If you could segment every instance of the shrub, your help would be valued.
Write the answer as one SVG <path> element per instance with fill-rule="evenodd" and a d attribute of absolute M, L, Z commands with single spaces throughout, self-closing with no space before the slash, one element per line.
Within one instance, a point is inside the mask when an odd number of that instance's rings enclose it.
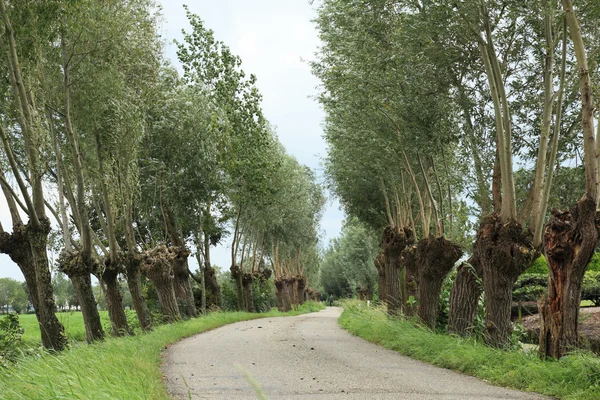
<path fill-rule="evenodd" d="M 513 288 L 513 301 L 517 302 L 522 301 L 537 301 L 543 294 L 547 292 L 547 283 L 548 275 L 525 273 L 519 277 Z"/>
<path fill-rule="evenodd" d="M 21 353 L 20 348 L 22 341 L 21 337 L 24 332 L 23 328 L 20 325 L 18 315 L 14 313 L 8 313 L 0 322 L 0 366 L 5 367 L 16 360 Z"/>
<path fill-rule="evenodd" d="M 540 255 L 535 261 L 525 272 L 525 274 L 542 274 L 547 276 L 549 274 L 549 270 L 546 259 L 545 259 L 544 255 Z"/>

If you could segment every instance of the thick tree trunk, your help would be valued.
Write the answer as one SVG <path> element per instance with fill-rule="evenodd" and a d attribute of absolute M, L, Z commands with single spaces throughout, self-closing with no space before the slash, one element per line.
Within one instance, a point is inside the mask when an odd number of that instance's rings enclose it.
<path fill-rule="evenodd" d="M 172 258 L 174 254 L 168 250 L 166 246 L 161 245 L 143 254 L 143 259 L 141 265 L 141 270 L 154 285 L 161 305 L 163 316 L 166 322 L 172 322 L 181 319 L 181 317 L 176 298 L 173 284 L 174 276 L 172 269 Z"/>
<path fill-rule="evenodd" d="M 230 268 L 231 274 L 232 279 L 235 281 L 237 298 L 238 302 L 238 310 L 242 311 L 246 309 L 245 300 L 243 289 L 243 281 L 242 283 L 243 274 L 241 269 L 239 265 L 235 265 Z"/>
<path fill-rule="evenodd" d="M 385 289 L 386 289 L 385 265 L 385 257 L 383 251 L 376 256 L 374 263 L 378 273 L 378 281 L 379 301 L 383 304 L 387 304 L 386 293 Z"/>
<path fill-rule="evenodd" d="M 598 238 L 598 220 L 595 201 L 586 195 L 574 206 L 570 210 L 563 212 L 553 212 L 550 221 L 545 225 L 543 240 L 544 251 L 550 270 L 550 276 L 548 282 L 548 296 L 540 302 L 540 353 L 542 357 L 553 357 L 557 359 L 576 348 L 578 343 L 578 317 L 581 298 L 582 283 L 586 268 L 593 254 Z"/>
<path fill-rule="evenodd" d="M 132 335 L 132 332 L 128 324 L 127 318 L 123 306 L 123 297 L 120 291 L 120 286 L 118 280 L 119 269 L 112 268 L 110 265 L 105 267 L 105 269 L 101 277 L 106 286 L 106 304 L 113 333 L 114 336 Z"/>
<path fill-rule="evenodd" d="M 215 269 L 209 265 L 205 265 L 203 270 L 205 283 L 206 295 L 206 304 L 208 309 L 216 309 L 221 307 L 222 303 L 222 299 L 220 287 L 217 280 L 216 275 Z"/>
<path fill-rule="evenodd" d="M 104 334 L 92 288 L 91 279 L 91 274 L 99 268 L 90 255 L 83 252 L 77 251 L 73 253 L 68 253 L 64 250 L 60 256 L 58 261 L 60 270 L 66 274 L 72 281 L 82 313 L 86 332 L 86 341 L 90 343 L 96 340 L 100 340 L 104 338 Z"/>
<path fill-rule="evenodd" d="M 93 293 L 91 281 L 91 275 L 88 273 L 67 273 L 73 284 L 80 306 L 83 317 L 86 334 L 86 341 L 90 343 L 104 338 L 104 333 L 96 303 Z"/>
<path fill-rule="evenodd" d="M 246 311 L 251 312 L 256 312 L 253 299 L 253 275 L 249 273 L 244 273 L 242 277 L 242 282 L 244 290 L 246 307 Z"/>
<path fill-rule="evenodd" d="M 187 259 L 190 253 L 185 247 L 173 246 L 168 249 L 174 256 L 172 260 L 173 278 L 174 276 L 173 283 L 176 299 L 181 306 L 180 312 L 187 317 L 197 317 L 198 313 L 196 308 L 190 281 L 190 277 Z"/>
<path fill-rule="evenodd" d="M 276 293 L 276 297 L 277 307 L 279 311 L 283 311 L 284 309 L 283 296 L 283 280 L 279 279 L 275 279 Z"/>
<path fill-rule="evenodd" d="M 485 296 L 486 318 L 486 343 L 496 347 L 504 347 L 509 344 L 512 328 L 510 317 L 511 311 L 513 286 L 519 275 L 527 269 L 539 253 L 532 246 L 532 233 L 524 228 L 518 223 L 513 221 L 501 224 L 498 214 L 492 214 L 482 220 L 473 249 L 474 254 L 481 263 Z"/>
<path fill-rule="evenodd" d="M 296 277 L 297 283 L 297 300 L 299 305 L 303 304 L 305 300 L 305 292 L 307 285 L 307 278 L 303 276 L 298 276 Z"/>
<path fill-rule="evenodd" d="M 410 317 L 416 314 L 419 301 L 419 293 L 418 270 L 416 259 L 416 246 L 412 245 L 405 248 L 401 254 L 401 261 L 405 271 L 405 277 L 404 282 L 405 286 L 404 290 L 406 298 L 404 311 L 406 316 Z"/>
<path fill-rule="evenodd" d="M 406 247 L 414 242 L 414 233 L 408 228 L 396 228 L 388 226 L 384 229 L 382 237 L 382 244 L 385 261 L 386 294 L 388 313 L 391 315 L 400 315 L 403 308 L 403 299 L 401 298 L 400 277 L 400 271 L 403 267 L 401 257 L 401 253 Z"/>
<path fill-rule="evenodd" d="M 140 259 L 139 255 L 131 254 L 127 256 L 126 265 L 126 276 L 128 287 L 132 297 L 132 303 L 136 313 L 140 326 L 143 331 L 148 331 L 152 329 L 152 321 L 151 314 L 144 298 L 141 284 Z"/>
<path fill-rule="evenodd" d="M 36 276 L 36 265 L 32 251 L 31 238 L 31 228 L 29 224 L 25 226 L 21 225 L 13 227 L 13 234 L 5 232 L 0 233 L 0 251 L 8 256 L 18 265 L 24 276 L 41 333 L 42 345 L 47 349 L 58 351 L 64 350 L 68 342 L 64 332 L 64 328 L 55 315 L 55 307 L 53 291 L 49 271 L 38 280 Z M 44 253 L 39 255 L 43 259 L 37 258 L 39 262 L 37 267 L 38 271 L 44 258 L 47 263 L 46 248 L 44 243 Z M 48 239 L 38 238 L 43 242 Z"/>
<path fill-rule="evenodd" d="M 449 310 L 448 333 L 457 334 L 461 336 L 466 336 L 472 333 L 473 324 L 477 311 L 480 297 L 482 292 L 481 277 L 481 270 L 478 262 L 473 256 L 468 262 L 463 262 L 457 269 L 457 274 L 451 292 Z"/>
<path fill-rule="evenodd" d="M 291 292 L 292 280 L 285 278 L 279 278 L 275 280 L 277 302 L 278 310 L 282 312 L 286 312 L 292 310 L 292 299 Z"/>
<path fill-rule="evenodd" d="M 459 246 L 442 237 L 435 238 L 432 234 L 428 237 L 423 239 L 417 244 L 416 255 L 416 261 L 418 266 L 419 294 L 419 299 L 418 316 L 430 329 L 434 330 L 437 318 L 440 292 L 445 277 L 449 273 L 456 262 L 462 255 L 462 251 Z"/>

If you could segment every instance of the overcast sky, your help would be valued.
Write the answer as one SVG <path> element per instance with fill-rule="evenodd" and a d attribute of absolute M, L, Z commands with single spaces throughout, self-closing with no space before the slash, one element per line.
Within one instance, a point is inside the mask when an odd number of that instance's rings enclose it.
<path fill-rule="evenodd" d="M 162 4 L 164 19 L 161 33 L 166 43 L 166 56 L 179 68 L 175 45 L 171 44 L 174 39 L 183 41 L 182 29 L 190 30 L 182 4 L 187 4 L 190 10 L 204 20 L 207 27 L 214 31 L 216 39 L 225 42 L 233 52 L 241 57 L 243 71 L 257 75 L 257 86 L 263 97 L 263 113 L 276 128 L 277 134 L 289 153 L 314 170 L 322 177 L 321 160 L 325 155 L 326 149 L 321 126 L 324 114 L 317 102 L 310 97 L 316 94 L 317 79 L 313 77 L 306 61 L 312 59 L 319 43 L 312 20 L 315 15 L 314 7 L 306 0 L 158 0 Z M 329 201 L 320 226 L 324 233 L 323 240 L 325 244 L 339 233 L 343 217 L 337 202 Z M 18 268 L 6 255 L 0 255 L 0 276 L 24 280 Z M 228 268 L 230 263 L 229 242 L 213 250 L 211 262 L 223 268 Z M 0 219 L 5 227 L 10 227 L 10 220 L 6 207 L 3 203 L 0 207 Z M 195 269 L 195 260 L 190 258 Z"/>

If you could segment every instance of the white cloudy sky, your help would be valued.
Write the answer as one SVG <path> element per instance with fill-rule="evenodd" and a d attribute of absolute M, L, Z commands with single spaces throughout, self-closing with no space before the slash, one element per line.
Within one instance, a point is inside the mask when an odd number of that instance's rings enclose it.
<path fill-rule="evenodd" d="M 243 61 L 242 67 L 246 72 L 255 74 L 258 80 L 257 85 L 263 96 L 263 111 L 268 120 L 275 126 L 280 139 L 288 151 L 302 163 L 312 167 L 321 177 L 320 165 L 326 146 L 322 136 L 321 124 L 324 114 L 315 100 L 309 97 L 315 95 L 318 82 L 312 75 L 306 61 L 312 59 L 319 43 L 311 18 L 315 16 L 314 6 L 307 0 L 159 0 L 163 9 L 164 20 L 161 33 L 166 43 L 166 57 L 172 60 L 174 65 L 178 65 L 175 45 L 170 44 L 175 39 L 182 41 L 182 29 L 190 30 L 182 4 L 187 4 L 192 12 L 200 16 L 209 28 L 214 30 L 216 38 L 226 43 Z M 339 233 L 343 217 L 337 202 L 330 201 L 321 224 L 325 243 Z M 24 280 L 18 268 L 6 255 L 0 255 L 0 276 Z M 227 243 L 213 250 L 212 262 L 222 267 L 228 267 L 230 263 Z M 0 219 L 5 227 L 11 226 L 5 205 L 0 205 Z"/>

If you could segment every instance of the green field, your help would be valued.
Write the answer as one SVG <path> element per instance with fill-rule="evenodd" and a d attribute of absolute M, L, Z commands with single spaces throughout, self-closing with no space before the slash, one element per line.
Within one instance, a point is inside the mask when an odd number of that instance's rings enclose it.
<path fill-rule="evenodd" d="M 40 357 L 28 357 L 20 361 L 15 365 L 4 370 L 0 376 L 0 398 L 8 400 L 53 399 L 91 399 L 96 400 L 107 399 L 151 399 L 156 400 L 169 399 L 162 381 L 160 369 L 160 354 L 165 346 L 182 338 L 234 322 L 267 317 L 287 316 L 316 311 L 325 308 L 323 304 L 310 302 L 301 306 L 299 311 L 280 313 L 276 311 L 260 314 L 237 312 L 212 313 L 207 316 L 167 325 L 158 326 L 150 333 L 121 338 L 111 338 L 89 345 L 79 342 L 72 343 L 69 349 L 57 355 L 44 354 Z M 68 316 L 67 332 L 72 338 L 82 334 L 83 325 L 80 312 Z M 32 332 L 35 319 L 25 318 L 23 321 Z"/>
<path fill-rule="evenodd" d="M 72 311 L 70 312 L 60 312 L 56 314 L 59 320 L 65 328 L 65 331 L 70 341 L 85 341 L 85 329 L 81 312 L 77 311 Z M 19 316 L 20 325 L 24 328 L 23 340 L 32 345 L 36 343 L 40 342 L 40 332 L 38 323 L 35 314 L 24 314 Z M 99 311 L 103 327 L 108 335 L 110 332 L 110 324 L 107 311 Z M 135 317 L 135 312 L 127 310 L 128 317 Z"/>

